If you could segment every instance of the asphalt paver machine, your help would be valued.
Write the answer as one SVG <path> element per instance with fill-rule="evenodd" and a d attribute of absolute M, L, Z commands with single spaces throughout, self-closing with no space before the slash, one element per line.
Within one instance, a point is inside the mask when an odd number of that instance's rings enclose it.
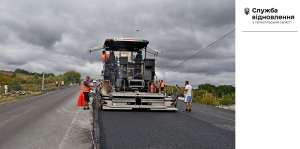
<path fill-rule="evenodd" d="M 157 55 L 158 51 L 148 47 L 149 41 L 147 40 L 132 38 L 111 38 L 105 40 L 104 45 L 88 49 L 88 53 L 103 49 L 102 53 L 103 69 L 101 73 L 102 77 L 99 101 L 100 109 L 105 110 L 127 110 L 136 109 L 159 110 L 177 111 L 177 102 L 178 98 L 177 94 L 170 95 L 165 93 L 158 92 L 154 92 L 151 90 L 151 86 L 157 79 L 155 71 L 155 58 L 147 58 L 147 53 L 151 53 Z"/>

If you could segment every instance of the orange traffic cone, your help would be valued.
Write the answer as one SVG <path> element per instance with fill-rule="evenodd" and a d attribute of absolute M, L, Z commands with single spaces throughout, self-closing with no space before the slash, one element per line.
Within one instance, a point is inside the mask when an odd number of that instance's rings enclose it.
<path fill-rule="evenodd" d="M 84 95 L 82 91 L 80 95 L 81 97 L 81 106 L 84 106 Z"/>
<path fill-rule="evenodd" d="M 78 99 L 78 106 L 84 106 L 84 96 L 83 92 L 80 92 Z"/>

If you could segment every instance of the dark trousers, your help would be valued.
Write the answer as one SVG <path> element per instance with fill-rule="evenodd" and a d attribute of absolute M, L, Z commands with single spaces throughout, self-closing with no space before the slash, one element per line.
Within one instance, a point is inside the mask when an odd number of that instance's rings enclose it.
<path fill-rule="evenodd" d="M 89 92 L 83 92 L 84 96 L 84 100 L 89 102 Z"/>

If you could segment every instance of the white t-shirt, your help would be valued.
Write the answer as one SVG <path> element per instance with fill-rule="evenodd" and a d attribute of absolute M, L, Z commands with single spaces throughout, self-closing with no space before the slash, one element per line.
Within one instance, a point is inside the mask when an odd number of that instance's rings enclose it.
<path fill-rule="evenodd" d="M 189 89 L 183 93 L 185 94 L 183 95 L 188 96 L 192 96 L 192 86 L 188 84 L 185 86 L 185 89 Z"/>

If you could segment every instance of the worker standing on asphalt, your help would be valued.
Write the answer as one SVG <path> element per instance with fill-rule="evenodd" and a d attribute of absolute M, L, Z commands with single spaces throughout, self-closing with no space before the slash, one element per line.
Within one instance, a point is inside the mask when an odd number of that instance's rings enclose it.
<path fill-rule="evenodd" d="M 150 84 L 150 92 L 154 92 L 154 87 L 155 89 L 154 84 L 152 81 Z"/>
<path fill-rule="evenodd" d="M 62 79 L 61 84 L 62 88 L 64 88 L 64 81 Z"/>
<path fill-rule="evenodd" d="M 164 95 L 164 90 L 165 84 L 163 80 L 161 80 L 160 85 L 161 91 Z"/>
<path fill-rule="evenodd" d="M 157 93 L 158 91 L 158 82 L 156 80 L 154 83 L 154 92 Z"/>
<path fill-rule="evenodd" d="M 92 83 L 91 84 L 89 79 L 91 78 L 88 76 L 87 75 L 86 80 L 83 81 L 82 86 L 82 91 L 84 95 L 84 108 L 82 109 L 86 110 L 90 109 L 88 105 L 89 101 L 89 99 L 90 87 L 93 86 Z"/>
<path fill-rule="evenodd" d="M 188 111 L 191 112 L 192 106 L 192 87 L 193 86 L 189 85 L 189 81 L 185 81 L 185 88 L 183 89 L 184 91 L 184 99 L 186 110 L 184 111 Z"/>
<path fill-rule="evenodd" d="M 57 79 L 55 83 L 56 89 L 58 89 L 58 83 Z"/>

